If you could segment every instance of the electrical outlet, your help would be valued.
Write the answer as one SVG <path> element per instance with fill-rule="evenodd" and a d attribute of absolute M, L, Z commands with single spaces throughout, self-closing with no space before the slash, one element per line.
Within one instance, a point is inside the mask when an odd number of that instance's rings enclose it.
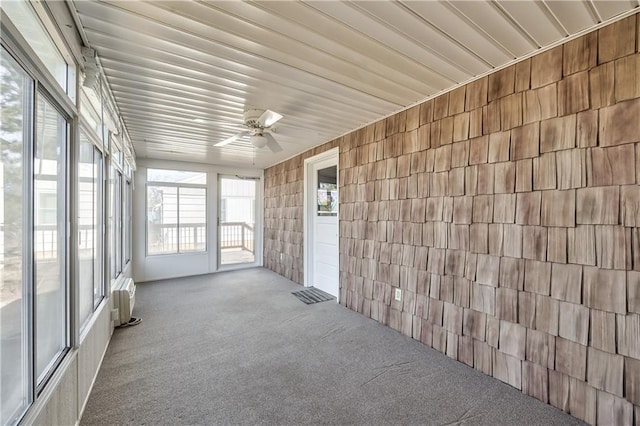
<path fill-rule="evenodd" d="M 395 294 L 394 296 L 396 301 L 401 301 L 402 299 L 402 290 L 398 288 L 395 289 Z"/>

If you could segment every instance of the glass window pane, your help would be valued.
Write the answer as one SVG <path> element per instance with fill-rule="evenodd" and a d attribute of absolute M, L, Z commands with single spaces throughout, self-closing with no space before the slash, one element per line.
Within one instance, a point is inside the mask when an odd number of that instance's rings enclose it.
<path fill-rule="evenodd" d="M 120 166 L 124 165 L 123 164 L 122 160 L 123 158 L 122 151 L 112 136 L 110 148 L 111 150 L 111 161 Z"/>
<path fill-rule="evenodd" d="M 64 157 L 67 144 L 67 123 L 63 116 L 42 96 L 37 96 L 36 118 L 37 122 L 34 166 L 35 215 L 34 252 L 34 271 L 36 290 L 36 319 L 37 373 L 39 383 L 66 346 L 66 308 L 64 232 L 65 228 L 65 166 Z"/>
<path fill-rule="evenodd" d="M 27 365 L 28 359 L 25 317 L 26 295 L 23 291 L 23 244 L 25 207 L 23 203 L 23 194 L 25 183 L 23 177 L 23 149 L 28 139 L 29 116 L 32 82 L 28 76 L 5 50 L 0 48 L 0 150 L 1 159 L 0 166 L 0 322 L 2 332 L 0 338 L 0 424 L 14 423 L 27 407 L 28 383 Z"/>
<path fill-rule="evenodd" d="M 81 133 L 79 151 L 77 175 L 78 179 L 77 186 L 78 195 L 77 202 L 77 245 L 77 266 L 78 270 L 77 279 L 79 290 L 79 301 L 80 325 L 84 324 L 93 312 L 94 304 L 94 297 L 95 263 L 97 252 L 97 200 L 96 196 L 97 172 L 94 162 L 94 146 L 83 133 Z"/>
<path fill-rule="evenodd" d="M 108 209 L 108 231 L 107 240 L 109 243 L 109 264 L 110 266 L 109 275 L 112 279 L 116 277 L 116 267 L 114 257 L 113 235 L 115 222 L 114 221 L 114 200 L 115 192 L 114 188 L 115 182 L 116 169 L 112 161 L 110 161 L 107 194 L 109 198 Z"/>
<path fill-rule="evenodd" d="M 177 188 L 149 185 L 147 189 L 147 242 L 148 246 L 147 251 L 149 255 L 158 254 L 178 253 L 178 234 L 177 232 L 178 218 Z"/>
<path fill-rule="evenodd" d="M 109 221 L 110 243 L 111 241 L 110 250 L 111 278 L 116 278 L 122 271 L 122 175 L 112 161 L 110 171 L 110 214 Z"/>
<path fill-rule="evenodd" d="M 243 180 L 235 178 L 221 178 L 221 195 L 223 198 L 232 197 L 238 197 L 243 198 L 254 199 L 255 195 L 256 185 L 254 180 Z"/>
<path fill-rule="evenodd" d="M 116 185 L 115 189 L 116 193 L 116 199 L 114 207 L 115 211 L 116 228 L 115 229 L 115 240 L 114 245 L 116 248 L 115 258 L 117 267 L 117 276 L 122 272 L 122 231 L 123 227 L 122 222 L 122 212 L 123 208 L 122 191 L 122 174 L 118 171 L 116 178 Z"/>
<path fill-rule="evenodd" d="M 111 261 L 112 271 L 111 278 L 115 278 L 122 272 L 122 257 L 121 259 L 122 240 L 122 175 L 112 164 L 111 173 L 112 171 L 111 186 L 111 215 L 112 219 L 111 236 Z"/>
<path fill-rule="evenodd" d="M 318 170 L 317 175 L 317 180 L 318 184 L 317 191 L 317 212 L 318 216 L 336 216 L 338 209 L 338 200 L 337 175 L 337 166 L 332 166 L 330 167 Z"/>
<path fill-rule="evenodd" d="M 188 184 L 206 184 L 206 173 L 185 171 L 158 169 L 147 169 L 147 182 L 166 182 Z"/>
<path fill-rule="evenodd" d="M 186 251 L 206 251 L 206 190 L 203 188 L 179 188 L 179 248 L 181 252 Z"/>
<path fill-rule="evenodd" d="M 67 92 L 67 64 L 60 52 L 46 31 L 36 13 L 26 1 L 2 1 L 1 6 L 12 22 L 20 31 L 22 35 L 62 88 Z"/>
<path fill-rule="evenodd" d="M 104 187 L 103 183 L 104 169 L 103 155 L 98 149 L 94 147 L 94 155 L 93 159 L 94 173 L 94 206 L 96 206 L 96 224 L 94 236 L 96 242 L 95 246 L 94 265 L 94 269 L 93 300 L 94 308 L 98 306 L 105 294 L 103 282 L 104 280 L 104 272 L 103 253 L 104 241 L 102 232 L 104 220 L 104 204 L 103 199 Z"/>
<path fill-rule="evenodd" d="M 79 94 L 81 94 L 80 99 L 80 111 L 81 115 L 92 130 L 94 130 L 96 135 L 100 138 L 101 136 L 102 121 L 99 113 L 94 109 L 93 105 L 87 96 L 84 87 Z"/>
<path fill-rule="evenodd" d="M 124 260 L 125 264 L 130 261 L 131 257 L 131 224 L 132 220 L 131 216 L 132 212 L 132 189 L 130 181 L 126 181 L 124 199 L 125 203 L 124 208 L 124 233 L 123 237 L 124 243 Z"/>

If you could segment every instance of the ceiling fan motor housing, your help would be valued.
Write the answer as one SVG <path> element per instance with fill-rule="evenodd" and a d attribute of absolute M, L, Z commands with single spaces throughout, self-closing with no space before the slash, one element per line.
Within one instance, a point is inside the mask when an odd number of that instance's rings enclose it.
<path fill-rule="evenodd" d="M 264 112 L 264 110 L 256 109 L 249 109 L 244 112 L 243 117 L 244 122 L 247 127 L 255 129 L 263 128 L 263 127 L 258 120 Z"/>

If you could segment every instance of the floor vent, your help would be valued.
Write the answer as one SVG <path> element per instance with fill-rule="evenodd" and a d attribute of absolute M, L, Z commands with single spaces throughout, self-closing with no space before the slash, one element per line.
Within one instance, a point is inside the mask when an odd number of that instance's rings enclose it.
<path fill-rule="evenodd" d="M 311 304 L 335 299 L 335 297 L 325 292 L 314 287 L 310 287 L 300 291 L 292 292 L 293 295 L 306 304 Z"/>

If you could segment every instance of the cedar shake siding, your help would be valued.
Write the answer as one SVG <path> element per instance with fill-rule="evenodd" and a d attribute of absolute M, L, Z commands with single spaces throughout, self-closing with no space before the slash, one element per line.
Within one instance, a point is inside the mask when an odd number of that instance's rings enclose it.
<path fill-rule="evenodd" d="M 340 301 L 344 305 L 393 329 L 592 424 L 640 424 L 640 16 L 636 14 L 353 132 L 265 171 L 265 267 L 302 284 L 303 160 L 332 147 L 339 146 L 340 214 Z M 402 288 L 402 302 L 392 298 L 395 288 Z"/>

